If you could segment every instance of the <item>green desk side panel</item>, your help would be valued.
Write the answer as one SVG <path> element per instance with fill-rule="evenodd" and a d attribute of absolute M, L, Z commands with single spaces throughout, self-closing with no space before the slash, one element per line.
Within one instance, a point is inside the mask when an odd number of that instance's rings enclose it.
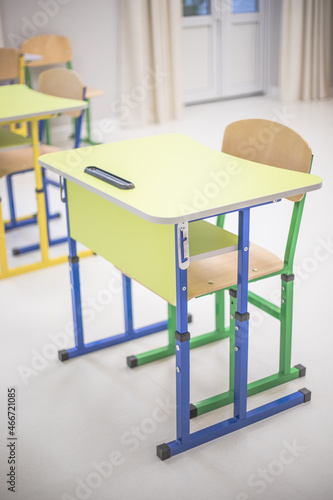
<path fill-rule="evenodd" d="M 175 249 L 175 234 L 174 225 L 162 225 L 149 222 L 108 201 L 76 184 L 67 181 L 70 229 L 71 237 L 85 245 L 96 253 L 112 263 L 126 275 L 134 279 L 159 295 L 171 304 L 176 306 Z"/>

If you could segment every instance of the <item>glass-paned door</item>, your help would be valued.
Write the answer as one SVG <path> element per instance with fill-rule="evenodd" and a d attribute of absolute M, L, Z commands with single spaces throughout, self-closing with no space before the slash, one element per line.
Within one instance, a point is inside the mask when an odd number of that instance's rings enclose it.
<path fill-rule="evenodd" d="M 235 14 L 244 13 L 248 13 L 257 12 L 258 10 L 258 1 L 256 0 L 233 0 L 232 3 L 232 12 Z"/>
<path fill-rule="evenodd" d="M 184 48 L 184 80 L 185 102 L 197 102 L 216 98 L 217 94 L 217 84 L 218 74 L 216 62 L 217 54 L 217 25 L 215 13 L 215 0 L 183 0 L 183 26 Z"/>
<path fill-rule="evenodd" d="M 185 99 L 187 103 L 259 93 L 264 91 L 266 85 L 265 72 L 267 65 L 265 47 L 267 7 L 267 0 L 183 0 L 184 64 Z"/>
<path fill-rule="evenodd" d="M 183 14 L 185 17 L 190 16 L 205 15 L 209 15 L 210 13 L 210 0 L 183 0 Z"/>

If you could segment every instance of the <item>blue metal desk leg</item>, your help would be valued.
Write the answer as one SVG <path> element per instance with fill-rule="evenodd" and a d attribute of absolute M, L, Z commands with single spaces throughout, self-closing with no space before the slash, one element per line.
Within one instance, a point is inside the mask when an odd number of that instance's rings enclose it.
<path fill-rule="evenodd" d="M 177 413 L 176 417 L 177 431 L 177 440 L 168 444 L 164 443 L 157 446 L 157 455 L 162 461 L 171 457 L 173 447 L 185 448 L 188 444 L 190 433 L 190 334 L 188 331 L 188 316 L 187 293 L 187 270 L 179 268 L 177 224 L 175 227 L 175 245 L 176 267 L 176 294 L 177 316 L 177 331 L 175 332 L 176 366 L 176 401 Z"/>
<path fill-rule="evenodd" d="M 13 176 L 19 172 L 15 172 L 6 176 L 7 191 L 8 195 L 8 200 L 10 215 L 10 219 L 5 225 L 5 229 L 6 231 L 27 225 L 32 224 L 37 224 L 37 216 L 35 215 L 17 220 L 15 206 L 14 201 L 13 180 Z M 22 171 L 19 173 L 23 173 Z"/>
<path fill-rule="evenodd" d="M 74 350 L 77 352 L 81 352 L 84 348 L 83 330 L 82 311 L 79 269 L 79 258 L 77 255 L 77 248 L 76 241 L 70 237 L 70 231 L 67 198 L 67 183 L 65 179 L 63 181 L 63 190 L 66 203 L 66 216 L 68 236 L 69 254 L 69 265 L 70 275 L 71 293 L 73 317 L 75 344 Z M 64 361 L 70 358 L 70 350 L 62 350 L 58 353 L 60 361 Z"/>
<path fill-rule="evenodd" d="M 242 420 L 246 417 L 247 401 L 247 383 L 248 361 L 248 337 L 249 315 L 247 311 L 248 303 L 248 281 L 249 243 L 249 209 L 239 212 L 239 236 L 238 247 L 237 304 L 237 310 L 235 314 L 235 344 L 234 397 L 234 417 L 238 418 Z"/>
<path fill-rule="evenodd" d="M 133 333 L 134 328 L 133 327 L 133 317 L 132 298 L 132 294 L 131 279 L 124 274 L 122 275 L 123 289 L 124 314 L 125 330 L 129 333 Z"/>
<path fill-rule="evenodd" d="M 184 444 L 188 441 L 190 430 L 190 334 L 188 331 L 188 317 L 187 284 L 187 270 L 180 269 L 178 259 L 178 255 L 176 251 L 176 288 L 177 292 L 176 297 L 177 313 L 177 330 L 175 333 L 175 344 L 176 354 L 175 358 L 176 364 L 176 396 L 177 418 L 177 441 Z M 176 248 L 178 247 L 177 236 L 177 225 L 175 228 L 175 240 Z"/>
<path fill-rule="evenodd" d="M 131 295 L 131 280 L 127 277 L 123 275 L 123 292 L 125 320 L 125 331 L 126 332 L 89 343 L 84 343 L 84 335 L 82 313 L 79 267 L 79 259 L 77 255 L 76 245 L 76 241 L 70 237 L 70 229 L 67 198 L 67 186 L 65 178 L 63 181 L 63 191 L 66 203 L 66 215 L 68 235 L 69 253 L 69 262 L 73 316 L 75 343 L 75 347 L 68 349 L 59 351 L 58 355 L 60 360 L 63 361 L 109 347 L 167 329 L 167 320 L 136 329 L 133 328 L 132 296 Z"/>
<path fill-rule="evenodd" d="M 234 401 L 234 413 L 233 417 L 191 434 L 189 432 L 189 386 L 190 374 L 188 340 L 184 342 L 176 342 L 180 349 L 176 351 L 177 375 L 176 381 L 177 401 L 177 440 L 157 446 L 157 456 L 163 460 L 247 426 L 305 402 L 311 400 L 311 392 L 305 388 L 247 412 L 247 380 L 248 358 L 248 328 L 249 316 L 247 311 L 249 235 L 249 209 L 243 209 L 239 213 L 238 267 L 237 285 L 238 289 L 237 298 L 237 309 L 235 325 L 235 378 Z M 176 258 L 177 294 L 177 328 L 180 328 L 180 333 L 176 332 L 176 337 L 183 339 L 190 334 L 186 333 L 187 326 L 185 313 L 187 309 L 181 291 L 186 286 L 186 271 L 181 271 L 178 267 L 178 262 Z M 177 233 L 176 235 L 176 256 L 177 254 Z"/>

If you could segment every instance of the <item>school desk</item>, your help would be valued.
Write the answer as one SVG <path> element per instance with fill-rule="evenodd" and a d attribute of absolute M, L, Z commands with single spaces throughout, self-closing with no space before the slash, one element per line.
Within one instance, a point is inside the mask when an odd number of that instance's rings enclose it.
<path fill-rule="evenodd" d="M 6 85 L 0 87 L 0 125 L 9 125 L 13 123 L 25 123 L 29 122 L 31 125 L 31 141 L 32 145 L 35 170 L 38 219 L 40 241 L 41 261 L 36 263 L 8 269 L 8 267 L 5 239 L 5 231 L 0 200 L 0 262 L 1 266 L 0 279 L 64 262 L 67 258 L 67 256 L 51 259 L 48 253 L 48 242 L 44 194 L 43 189 L 42 172 L 37 160 L 39 155 L 39 145 L 38 124 L 39 120 L 51 118 L 65 112 L 86 108 L 87 104 L 85 101 L 81 101 L 56 97 L 44 94 L 32 90 L 24 85 L 19 84 L 15 85 Z M 11 148 L 13 144 L 10 139 L 6 138 L 6 133 L 1 133 L 0 138 L 1 143 L 0 147 L 6 147 L 6 140 L 8 140 L 8 144 Z"/>
<path fill-rule="evenodd" d="M 181 134 L 169 134 L 97 146 L 83 149 L 80 162 L 74 167 L 68 164 L 66 151 L 40 156 L 40 165 L 60 175 L 63 179 L 64 196 L 67 202 L 67 213 L 69 228 L 69 256 L 75 336 L 75 347 L 65 352 L 67 359 L 105 346 L 102 341 L 90 344 L 84 344 L 80 291 L 78 259 L 76 253 L 76 240 L 80 241 L 111 262 L 127 276 L 136 280 L 177 307 L 176 363 L 177 436 L 175 440 L 158 446 L 157 453 L 162 460 L 309 400 L 309 391 L 304 389 L 247 412 L 248 319 L 248 275 L 249 221 L 251 208 L 273 202 L 282 198 L 318 189 L 322 180 L 316 176 L 268 166 L 233 157 L 208 148 Z M 235 354 L 234 417 L 190 434 L 189 362 L 188 299 L 196 295 L 195 290 L 188 290 L 187 271 L 191 261 L 238 249 L 237 311 L 235 325 Z M 239 211 L 238 237 L 202 219 L 233 211 Z M 199 289 L 209 292 L 209 284 L 202 282 Z M 125 334 L 115 340 L 126 341 Z"/>

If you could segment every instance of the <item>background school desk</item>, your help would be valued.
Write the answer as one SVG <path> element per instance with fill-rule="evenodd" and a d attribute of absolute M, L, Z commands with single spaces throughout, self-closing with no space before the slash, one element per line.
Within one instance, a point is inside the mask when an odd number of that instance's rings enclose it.
<path fill-rule="evenodd" d="M 157 454 L 162 460 L 309 400 L 310 392 L 305 389 L 247 412 L 248 318 L 247 308 L 248 278 L 249 218 L 251 208 L 291 196 L 320 188 L 322 182 L 319 177 L 263 165 L 233 157 L 210 149 L 183 135 L 170 134 L 92 147 L 75 168 L 70 168 L 66 160 L 67 151 L 40 156 L 40 164 L 63 177 L 68 210 L 70 266 L 73 311 L 75 330 L 75 348 L 69 351 L 69 357 L 87 352 L 83 336 L 78 259 L 76 255 L 76 240 L 80 241 L 111 262 L 128 276 L 135 279 L 177 307 L 176 360 L 177 439 L 157 446 Z M 237 317 L 235 323 L 235 346 L 234 417 L 194 433 L 190 434 L 190 408 L 189 385 L 190 375 L 187 300 L 196 293 L 187 288 L 187 269 L 192 259 L 206 258 L 206 253 L 231 251 L 236 247 L 238 251 Z M 200 239 L 200 227 L 205 228 L 207 223 L 201 219 L 232 211 L 239 211 L 239 239 L 219 227 L 222 236 L 215 247 L 208 236 L 203 249 Z M 134 189 L 122 190 L 87 174 L 83 170 L 88 166 L 94 166 L 133 182 Z M 218 192 L 200 208 L 196 208 L 196 195 L 212 182 L 219 186 Z M 195 221 L 194 241 L 188 239 L 188 224 Z M 210 293 L 208 282 L 202 284 Z"/>
<path fill-rule="evenodd" d="M 48 243 L 44 194 L 43 188 L 41 167 L 39 165 L 37 160 L 39 155 L 39 145 L 38 122 L 45 119 L 51 118 L 61 113 L 86 108 L 87 103 L 83 101 L 55 97 L 37 92 L 30 89 L 26 86 L 17 84 L 18 85 L 8 85 L 0 87 L 0 100 L 1 104 L 0 113 L 0 125 L 5 125 L 13 123 L 31 123 L 31 140 L 32 144 L 35 170 L 37 200 L 38 220 L 40 239 L 41 261 L 36 263 L 9 269 L 8 266 L 5 239 L 5 231 L 0 201 L 0 262 L 1 266 L 0 279 L 64 262 L 68 256 L 64 256 L 50 260 L 48 253 Z M 6 142 L 3 142 L 0 147 L 6 147 Z"/>

